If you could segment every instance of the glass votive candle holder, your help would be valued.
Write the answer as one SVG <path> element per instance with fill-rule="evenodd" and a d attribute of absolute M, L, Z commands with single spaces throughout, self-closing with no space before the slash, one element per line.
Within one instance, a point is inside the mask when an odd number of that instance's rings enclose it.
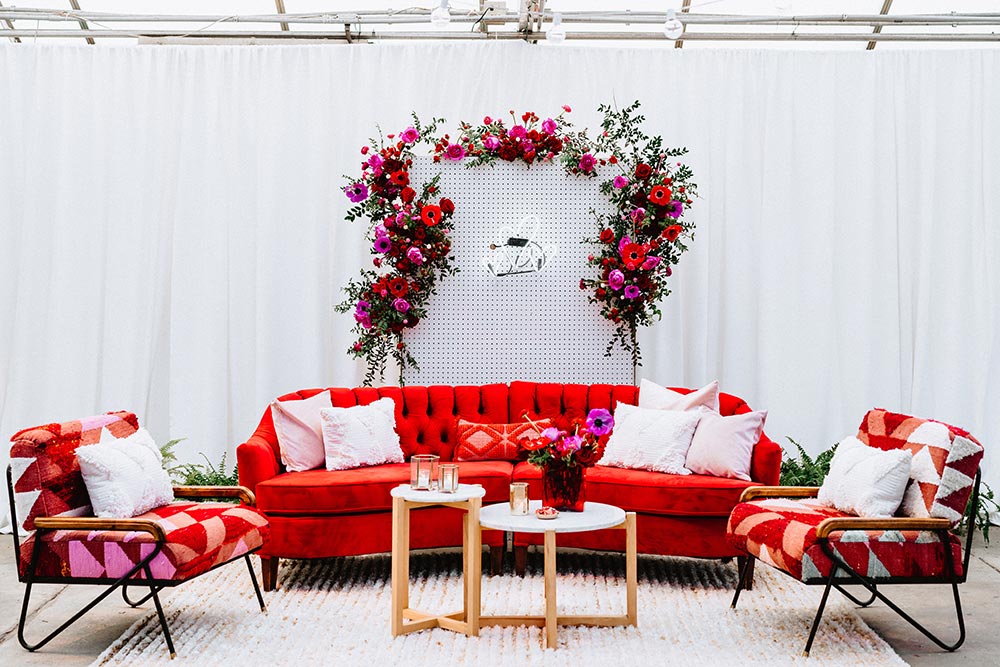
<path fill-rule="evenodd" d="M 523 516 L 529 514 L 528 484 L 522 482 L 510 483 L 510 511 L 512 515 L 516 515 Z"/>
<path fill-rule="evenodd" d="M 441 464 L 438 466 L 439 474 L 439 491 L 445 493 L 456 493 L 459 485 L 459 474 L 458 465 L 454 464 Z"/>
<path fill-rule="evenodd" d="M 415 455 L 411 457 L 411 472 L 410 485 L 413 490 L 431 490 L 437 481 L 437 466 L 439 457 L 435 455 Z"/>

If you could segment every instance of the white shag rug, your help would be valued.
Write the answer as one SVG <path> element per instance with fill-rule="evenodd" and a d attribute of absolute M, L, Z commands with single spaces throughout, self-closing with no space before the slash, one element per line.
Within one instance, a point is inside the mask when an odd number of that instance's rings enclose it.
<path fill-rule="evenodd" d="M 840 595 L 833 591 L 809 659 L 802 652 L 822 587 L 808 587 L 758 564 L 753 591 L 743 591 L 737 611 L 729 608 L 736 578 L 735 563 L 646 556 L 639 557 L 638 626 L 609 628 L 559 627 L 559 648 L 544 650 L 541 628 L 483 628 L 478 639 L 437 628 L 392 639 L 390 631 L 390 558 L 383 555 L 320 561 L 282 561 L 278 591 L 264 594 L 269 614 L 259 613 L 245 566 L 235 563 L 164 593 L 164 606 L 178 657 L 171 661 L 154 611 L 136 623 L 98 658 L 94 665 L 219 665 L 245 667 L 259 664 L 387 667 L 391 665 L 604 666 L 636 667 L 646 665 L 807 665 L 811 667 L 854 665 L 906 665 L 891 648 L 866 625 Z M 558 606 L 561 614 L 622 614 L 625 606 L 624 560 L 621 555 L 580 552 L 559 553 Z M 411 555 L 410 605 L 421 610 L 449 612 L 461 609 L 461 555 L 454 552 L 418 552 Z M 531 553 L 528 576 L 484 576 L 482 584 L 483 615 L 545 613 L 540 554 Z"/>

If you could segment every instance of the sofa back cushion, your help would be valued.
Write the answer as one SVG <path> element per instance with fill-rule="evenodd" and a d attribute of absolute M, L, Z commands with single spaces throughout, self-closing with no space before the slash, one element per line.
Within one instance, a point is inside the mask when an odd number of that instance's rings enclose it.
<path fill-rule="evenodd" d="M 864 416 L 857 438 L 869 446 L 884 450 L 905 449 L 913 455 L 909 482 L 899 511 L 903 516 L 944 518 L 956 525 L 960 522 L 973 488 L 976 474 L 983 455 L 983 446 L 965 431 L 941 422 L 895 413 L 882 409 L 872 409 Z"/>
<path fill-rule="evenodd" d="M 91 514 L 91 504 L 80 470 L 76 450 L 79 446 L 97 444 L 100 440 L 102 428 L 107 428 L 111 435 L 121 439 L 130 435 L 138 430 L 138 421 L 133 413 L 120 411 L 62 423 L 53 423 L 21 430 L 11 438 L 10 461 L 17 517 L 24 529 L 30 531 L 34 529 L 34 520 L 38 517 L 65 516 L 83 516 Z"/>

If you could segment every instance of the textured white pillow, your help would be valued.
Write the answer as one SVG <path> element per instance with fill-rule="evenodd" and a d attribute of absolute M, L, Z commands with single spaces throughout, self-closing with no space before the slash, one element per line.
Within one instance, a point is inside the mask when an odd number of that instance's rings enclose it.
<path fill-rule="evenodd" d="M 327 470 L 341 470 L 382 464 L 403 462 L 404 458 L 398 435 L 395 430 L 394 401 L 387 397 L 367 405 L 344 408 L 325 408 L 320 411 L 325 452 Z"/>
<path fill-rule="evenodd" d="M 638 401 L 638 407 L 650 409 L 669 410 L 691 410 L 701 408 L 707 408 L 717 413 L 719 413 L 718 382 L 714 381 L 702 388 L 688 394 L 682 394 L 657 384 L 645 378 L 641 380 Z"/>
<path fill-rule="evenodd" d="M 767 411 L 752 412 L 724 417 L 720 415 L 705 411 L 696 431 L 690 448 L 687 454 L 686 467 L 693 473 L 751 481 L 750 472 L 753 450 L 760 437 L 766 417 Z"/>
<path fill-rule="evenodd" d="M 162 456 L 147 429 L 140 428 L 127 438 L 117 438 L 106 429 L 102 429 L 99 443 L 78 447 L 76 453 L 84 482 L 91 500 L 92 509 L 96 516 L 106 518 L 129 518 L 174 501 L 173 489 L 168 475 L 162 466 Z"/>
<path fill-rule="evenodd" d="M 291 472 L 307 471 L 324 465 L 325 455 L 320 409 L 333 407 L 329 391 L 322 391 L 312 397 L 300 400 L 272 401 L 270 408 L 277 438 L 282 462 L 287 470 Z"/>
<path fill-rule="evenodd" d="M 636 469 L 682 475 L 690 474 L 683 464 L 699 421 L 703 416 L 703 411 L 675 411 L 646 409 L 619 402 L 614 411 L 614 428 L 606 446 L 605 452 L 598 464 L 607 466 Z"/>
<path fill-rule="evenodd" d="M 889 517 L 894 515 L 901 502 L 909 479 L 913 455 L 905 450 L 882 450 L 868 446 L 853 436 L 848 436 L 839 443 L 831 463 L 830 470 L 818 493 L 818 499 L 822 504 L 863 517 Z"/>

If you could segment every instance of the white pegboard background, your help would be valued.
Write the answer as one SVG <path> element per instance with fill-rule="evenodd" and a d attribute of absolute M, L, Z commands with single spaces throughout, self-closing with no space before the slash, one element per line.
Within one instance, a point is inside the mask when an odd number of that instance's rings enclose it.
<path fill-rule="evenodd" d="M 441 172 L 440 191 L 456 203 L 452 249 L 459 274 L 442 279 L 428 306 L 428 317 L 405 335 L 421 370 L 406 369 L 406 384 L 480 384 L 518 380 L 591 383 L 633 383 L 633 369 L 630 357 L 617 348 L 610 357 L 603 356 L 614 329 L 579 287 L 580 279 L 595 274 L 585 260 L 594 247 L 580 243 L 583 238 L 596 236 L 598 229 L 591 209 L 609 211 L 609 204 L 599 190 L 600 180 L 568 176 L 560 165 L 527 165 L 501 162 L 491 167 L 466 168 L 464 164 L 434 164 L 430 158 L 418 158 L 411 169 L 411 178 L 419 185 Z M 482 264 L 491 243 L 501 244 L 507 241 L 500 228 L 515 228 L 529 215 L 539 219 L 537 243 L 557 246 L 557 251 L 541 272 L 496 277 Z"/>

